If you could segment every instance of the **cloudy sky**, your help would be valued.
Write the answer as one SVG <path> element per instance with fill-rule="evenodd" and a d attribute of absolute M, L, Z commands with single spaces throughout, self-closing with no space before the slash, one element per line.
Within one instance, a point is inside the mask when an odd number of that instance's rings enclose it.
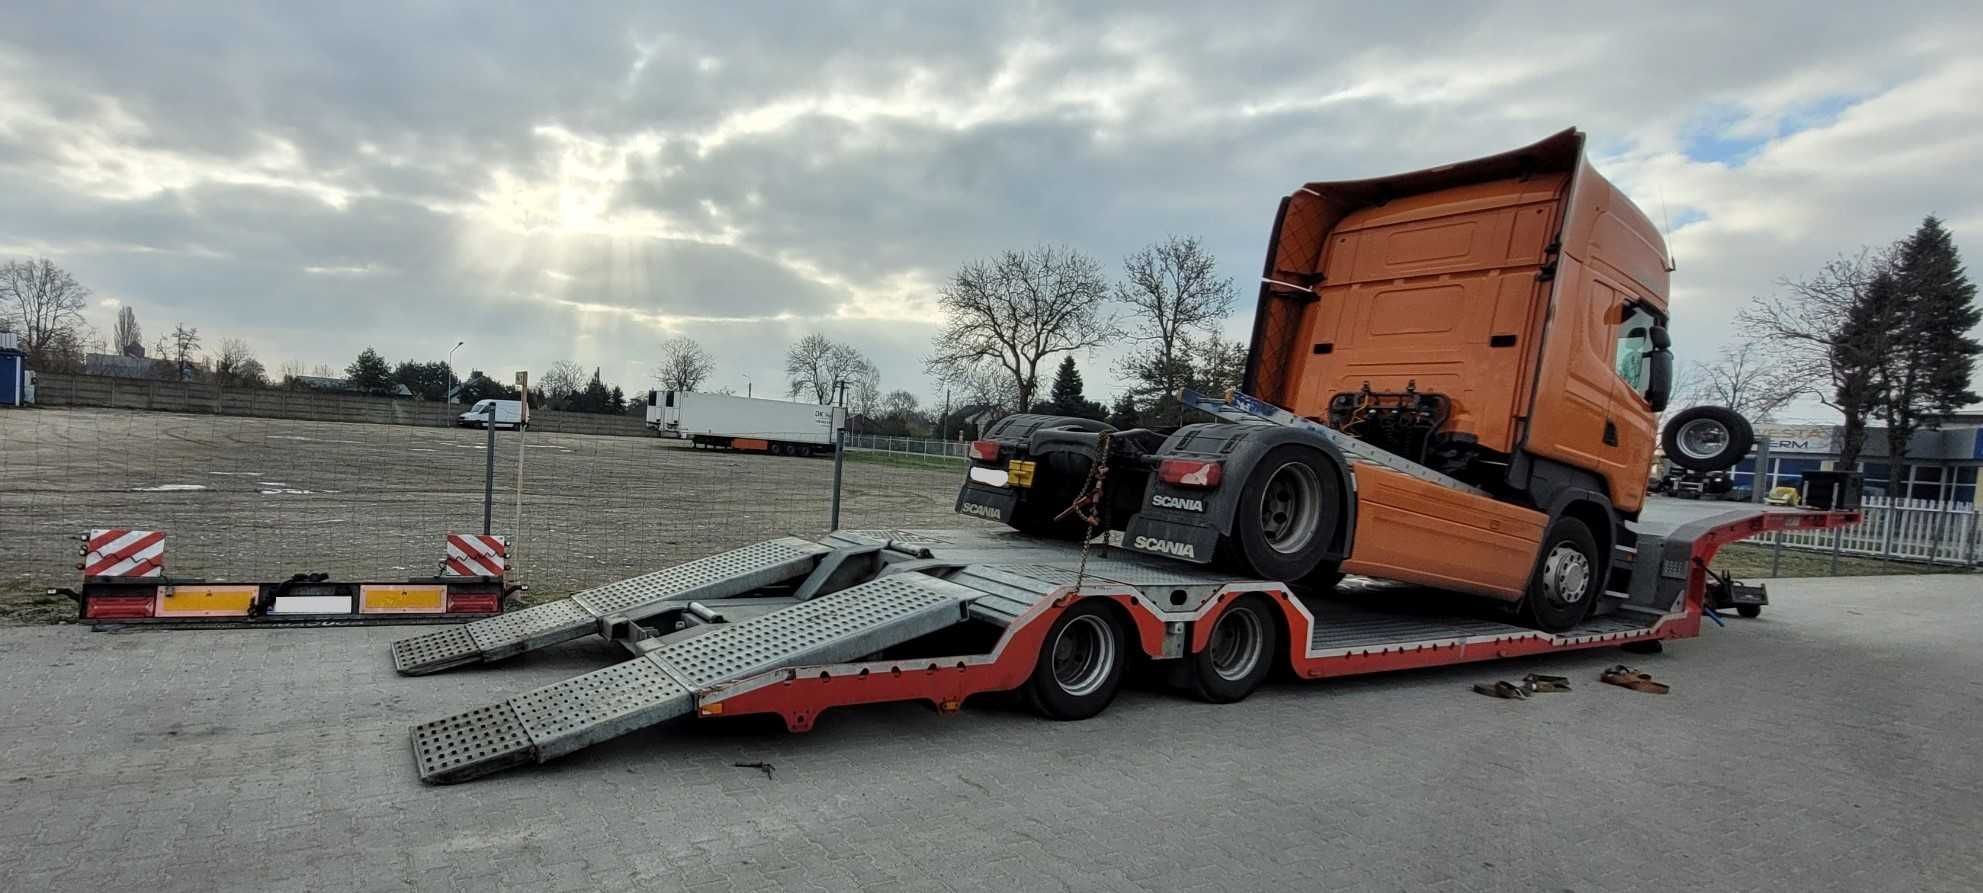
<path fill-rule="evenodd" d="M 1500 151 L 1573 125 L 1588 131 L 1597 164 L 1672 232 L 1676 334 L 1686 359 L 1712 355 L 1740 304 L 1835 253 L 1904 236 L 1926 212 L 1945 217 L 1972 265 L 1983 251 L 1983 7 L 1971 2 L 1828 10 L 1808 4 L 1622 4 L 1612 11 L 1553 3 L 1191 5 L 733 3 L 676 6 L 359 4 L 0 4 L 0 256 L 48 256 L 97 291 L 93 321 L 106 335 L 118 304 L 131 304 L 153 337 L 182 321 L 209 339 L 248 338 L 267 363 L 344 364 L 366 344 L 393 358 L 438 359 L 459 339 L 458 365 L 506 373 L 571 358 L 634 390 L 647 387 L 655 342 L 676 332 L 698 338 L 718 356 L 717 385 L 778 389 L 783 345 L 812 330 L 856 344 L 877 360 L 885 386 L 938 395 L 919 362 L 937 322 L 931 295 L 958 263 L 1008 247 L 1059 241 L 1095 254 L 1115 271 L 1123 254 L 1167 233 L 1202 235 L 1243 295 L 1228 332 L 1244 337 L 1269 220 L 1279 197 L 1305 181 L 1381 174 Z M 1107 353 L 1088 359 L 1091 396 L 1109 397 L 1116 385 Z"/>

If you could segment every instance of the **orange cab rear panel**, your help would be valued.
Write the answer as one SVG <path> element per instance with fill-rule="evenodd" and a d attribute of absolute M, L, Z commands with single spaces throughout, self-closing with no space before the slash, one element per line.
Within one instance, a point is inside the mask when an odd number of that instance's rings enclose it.
<path fill-rule="evenodd" d="M 1543 534 L 1546 515 L 1519 506 L 1439 485 L 1379 466 L 1364 464 L 1356 469 L 1358 515 L 1353 552 L 1341 567 L 1344 572 L 1479 594 L 1512 601 L 1523 596 Z"/>

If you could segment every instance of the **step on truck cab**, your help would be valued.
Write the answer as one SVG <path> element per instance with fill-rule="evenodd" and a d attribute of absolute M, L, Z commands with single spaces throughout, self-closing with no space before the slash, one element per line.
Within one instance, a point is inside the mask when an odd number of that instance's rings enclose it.
<path fill-rule="evenodd" d="M 1560 631 L 1581 622 L 1627 563 L 1659 433 L 1654 421 L 1671 394 L 1672 358 L 1667 330 L 1670 259 L 1659 231 L 1584 155 L 1585 135 L 1573 129 L 1503 154 L 1375 179 L 1308 183 L 1281 200 L 1269 237 L 1243 389 L 1233 400 L 1201 401 L 1220 421 L 1163 430 L 1111 431 L 1095 422 L 1031 415 L 1003 419 L 975 446 L 957 509 L 1036 533 L 1075 537 L 1091 532 L 1061 511 L 1081 493 L 1096 462 L 1109 468 L 1096 526 L 1121 531 L 1128 549 L 1295 583 L 1326 585 L 1349 573 L 1461 591 L 1518 605 L 1536 627 Z M 1749 427 L 1736 413 L 1711 406 L 1690 411 L 1691 448 L 1675 459 L 1702 469 L 1731 467 L 1749 449 Z"/>

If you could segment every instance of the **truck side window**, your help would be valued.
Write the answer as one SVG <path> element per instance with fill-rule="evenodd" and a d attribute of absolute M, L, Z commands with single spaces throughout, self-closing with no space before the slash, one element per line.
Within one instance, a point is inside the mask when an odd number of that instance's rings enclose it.
<path fill-rule="evenodd" d="M 1651 329 L 1659 323 L 1659 319 L 1642 306 L 1631 306 L 1618 330 L 1614 365 L 1618 375 L 1635 391 L 1644 396 L 1651 380 L 1647 355 L 1653 348 L 1650 335 Z"/>

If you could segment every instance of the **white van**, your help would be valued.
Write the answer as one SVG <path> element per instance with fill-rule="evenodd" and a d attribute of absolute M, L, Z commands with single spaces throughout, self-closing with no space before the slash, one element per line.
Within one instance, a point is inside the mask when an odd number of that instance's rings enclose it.
<path fill-rule="evenodd" d="M 495 411 L 495 425 L 498 429 L 505 428 L 515 429 L 528 426 L 523 419 L 522 401 L 512 400 L 484 399 L 476 403 L 467 411 L 458 416 L 455 424 L 460 427 L 480 428 L 486 426 L 489 420 L 489 411 L 493 405 Z"/>

